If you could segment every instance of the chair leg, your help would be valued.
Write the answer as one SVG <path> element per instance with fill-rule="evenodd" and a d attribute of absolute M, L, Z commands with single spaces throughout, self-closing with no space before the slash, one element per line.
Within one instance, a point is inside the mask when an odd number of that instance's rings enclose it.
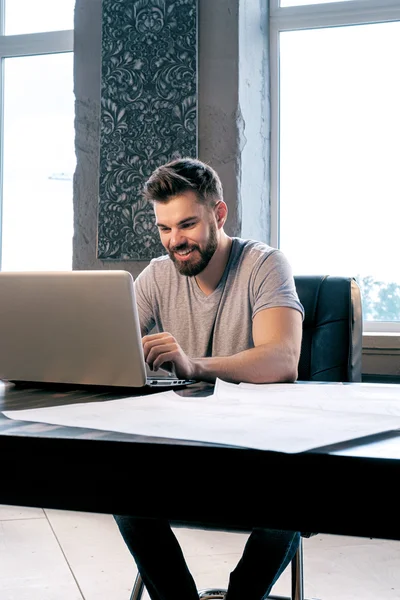
<path fill-rule="evenodd" d="M 135 581 L 133 589 L 130 598 L 130 600 L 141 600 L 144 589 L 144 583 L 139 572 L 138 571 Z"/>
<path fill-rule="evenodd" d="M 291 596 L 292 600 L 304 600 L 303 567 L 303 542 L 301 537 L 299 546 L 291 564 L 292 577 L 291 578 L 291 585 L 292 589 Z"/>

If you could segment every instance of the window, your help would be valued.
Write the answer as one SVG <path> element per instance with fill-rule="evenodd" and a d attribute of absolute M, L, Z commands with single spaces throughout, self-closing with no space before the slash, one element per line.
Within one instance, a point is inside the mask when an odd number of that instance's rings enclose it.
<path fill-rule="evenodd" d="M 74 0 L 37 0 L 5 0 L 4 5 L 0 2 L 0 53 L 3 88 L 0 96 L 1 134 L 1 202 L 2 208 L 1 231 L 1 270 L 71 270 L 72 264 L 73 207 L 72 202 L 72 178 L 75 167 L 74 136 L 73 51 L 73 20 Z"/>
<path fill-rule="evenodd" d="M 400 51 L 400 4 L 398 0 L 343 0 L 339 2 L 299 0 L 271 0 L 271 6 L 272 174 L 272 244 L 280 247 L 287 255 L 296 274 L 355 275 L 362 289 L 365 331 L 400 331 L 400 270 L 399 265 L 400 179 L 398 175 L 400 159 L 400 81 L 397 74 Z"/>
<path fill-rule="evenodd" d="M 73 30 L 73 23 L 75 0 L 11 0 L 5 0 L 5 35 L 12 35 L 47 32 L 52 31 L 69 30 Z"/>

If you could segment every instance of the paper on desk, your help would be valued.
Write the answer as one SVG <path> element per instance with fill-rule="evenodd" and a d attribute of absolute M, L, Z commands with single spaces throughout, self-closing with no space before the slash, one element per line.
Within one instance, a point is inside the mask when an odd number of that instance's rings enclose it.
<path fill-rule="evenodd" d="M 214 392 L 221 400 L 225 398 L 231 400 L 239 394 L 241 399 L 250 392 L 253 397 L 266 400 L 271 404 L 278 403 L 280 406 L 310 408 L 332 411 L 400 416 L 400 386 L 396 384 L 352 384 L 313 382 L 290 384 L 253 384 L 247 383 L 233 384 L 217 379 Z"/>
<path fill-rule="evenodd" d="M 387 386 L 378 386 L 375 390 L 375 395 L 356 386 L 350 391 L 353 386 L 341 386 L 334 384 L 276 384 L 263 386 L 236 385 L 217 380 L 214 396 L 205 397 L 182 397 L 171 391 L 138 397 L 115 400 L 18 411 L 4 411 L 7 417 L 14 419 L 151 436 L 217 443 L 259 449 L 294 453 L 385 431 L 400 428 L 400 403 L 399 392 L 389 391 Z M 342 392 L 347 396 L 347 405 L 341 397 Z M 375 412 L 364 411 L 366 404 Z M 336 401 L 341 405 L 339 410 L 333 405 Z M 353 395 L 356 400 L 350 410 Z M 380 402 L 380 393 L 384 396 L 384 401 Z M 363 397 L 368 398 L 362 407 Z"/>
<path fill-rule="evenodd" d="M 233 384 L 217 379 L 214 394 L 220 402 L 236 403 L 238 413 L 243 403 L 249 412 L 257 413 L 262 405 L 260 414 L 268 415 L 268 442 L 273 450 L 288 452 L 298 452 L 303 450 L 321 447 L 387 431 L 395 430 L 400 427 L 400 385 L 321 383 L 271 384 Z"/>

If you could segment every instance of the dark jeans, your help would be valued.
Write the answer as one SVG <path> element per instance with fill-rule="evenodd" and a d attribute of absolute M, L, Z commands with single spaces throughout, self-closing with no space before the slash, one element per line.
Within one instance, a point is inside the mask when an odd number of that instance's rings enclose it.
<path fill-rule="evenodd" d="M 194 580 L 188 569 L 181 548 L 167 520 L 143 519 L 127 516 L 114 516 L 123 537 L 136 563 L 150 597 L 153 600 L 176 600 L 181 597 L 187 600 L 198 600 L 198 594 Z M 274 584 L 294 556 L 300 541 L 300 533 L 276 530 L 254 529 L 247 540 L 242 557 L 230 577 L 226 600 L 264 600 L 269 594 Z"/>

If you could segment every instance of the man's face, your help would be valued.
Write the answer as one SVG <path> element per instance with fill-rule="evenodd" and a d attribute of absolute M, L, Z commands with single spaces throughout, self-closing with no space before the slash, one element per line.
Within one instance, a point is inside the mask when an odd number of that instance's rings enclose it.
<path fill-rule="evenodd" d="M 213 256 L 218 245 L 217 225 L 214 210 L 198 202 L 196 195 L 192 190 L 174 197 L 166 203 L 155 202 L 154 207 L 156 218 L 156 223 L 158 227 L 162 243 L 180 274 L 188 276 L 196 276 L 204 270 Z"/>

